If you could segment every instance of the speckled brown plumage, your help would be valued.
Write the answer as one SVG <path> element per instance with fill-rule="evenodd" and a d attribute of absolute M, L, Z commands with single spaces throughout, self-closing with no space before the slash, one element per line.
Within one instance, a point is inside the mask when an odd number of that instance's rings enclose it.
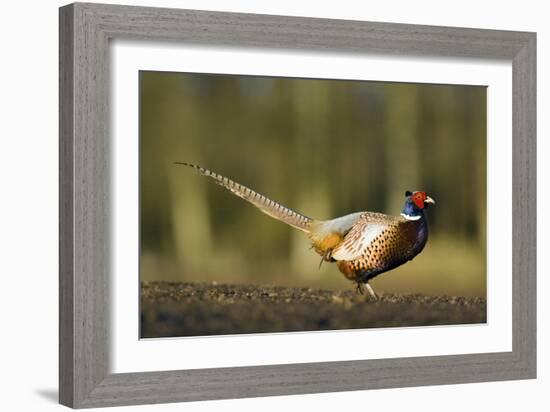
<path fill-rule="evenodd" d="M 392 216 L 379 213 L 365 212 L 345 236 L 342 242 L 333 250 L 331 255 L 332 259 L 338 260 L 337 265 L 340 270 L 348 279 L 360 282 L 365 282 L 379 274 L 403 264 L 421 252 L 427 241 L 427 227 L 425 219 L 421 219 L 413 221 L 408 220 L 401 216 Z M 339 260 L 335 258 L 355 255 L 355 258 Z M 369 237 L 365 243 L 365 236 Z"/>

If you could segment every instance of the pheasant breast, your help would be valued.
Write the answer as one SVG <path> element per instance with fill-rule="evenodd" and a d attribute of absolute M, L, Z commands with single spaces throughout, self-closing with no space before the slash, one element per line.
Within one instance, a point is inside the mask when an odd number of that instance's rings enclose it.
<path fill-rule="evenodd" d="M 425 246 L 428 236 L 428 228 L 425 219 L 410 220 L 402 216 L 394 216 L 371 212 L 364 212 L 360 217 L 357 222 L 344 237 L 342 242 L 332 251 L 331 258 L 337 261 L 338 268 L 347 278 L 360 282 L 365 282 L 379 274 L 401 265 L 414 258 Z"/>

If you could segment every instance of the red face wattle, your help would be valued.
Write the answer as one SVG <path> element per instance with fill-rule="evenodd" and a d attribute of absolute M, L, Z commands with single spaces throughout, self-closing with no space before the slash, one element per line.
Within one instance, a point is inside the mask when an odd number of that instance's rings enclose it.
<path fill-rule="evenodd" d="M 416 206 L 420 209 L 422 209 L 426 208 L 431 204 L 435 204 L 434 200 L 428 196 L 426 192 L 418 191 L 417 191 L 413 193 L 412 192 L 411 199 Z"/>
<path fill-rule="evenodd" d="M 423 209 L 425 206 L 424 200 L 425 201 L 428 195 L 424 192 L 419 191 L 412 193 L 411 199 L 414 203 L 419 209 Z"/>

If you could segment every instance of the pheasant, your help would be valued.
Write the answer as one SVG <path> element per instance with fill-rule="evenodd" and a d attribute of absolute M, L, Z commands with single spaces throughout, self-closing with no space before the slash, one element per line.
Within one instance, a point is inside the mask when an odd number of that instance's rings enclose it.
<path fill-rule="evenodd" d="M 428 226 L 424 211 L 430 205 L 436 202 L 423 191 L 406 191 L 403 210 L 399 216 L 395 216 L 366 211 L 353 213 L 330 220 L 316 220 L 299 213 L 228 178 L 197 165 L 183 162 L 175 162 L 175 164 L 187 166 L 196 170 L 202 175 L 208 177 L 237 196 L 249 202 L 264 213 L 297 229 L 305 232 L 312 244 L 312 248 L 321 256 L 320 266 L 323 262 L 335 262 L 341 273 L 348 279 L 356 283 L 357 291 L 362 294 L 364 286 L 373 298 L 377 300 L 377 296 L 369 282 L 372 278 L 397 267 L 411 260 L 423 250 L 428 238 Z"/>

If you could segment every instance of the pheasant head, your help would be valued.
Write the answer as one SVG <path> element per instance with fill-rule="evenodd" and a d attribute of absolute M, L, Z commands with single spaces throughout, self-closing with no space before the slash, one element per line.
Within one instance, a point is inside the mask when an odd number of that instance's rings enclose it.
<path fill-rule="evenodd" d="M 421 218 L 424 214 L 424 209 L 428 208 L 430 204 L 435 204 L 435 202 L 432 198 L 428 196 L 426 192 L 420 191 L 410 192 L 412 191 L 406 191 L 405 194 L 406 199 L 401 215 L 409 220 L 417 220 Z"/>

